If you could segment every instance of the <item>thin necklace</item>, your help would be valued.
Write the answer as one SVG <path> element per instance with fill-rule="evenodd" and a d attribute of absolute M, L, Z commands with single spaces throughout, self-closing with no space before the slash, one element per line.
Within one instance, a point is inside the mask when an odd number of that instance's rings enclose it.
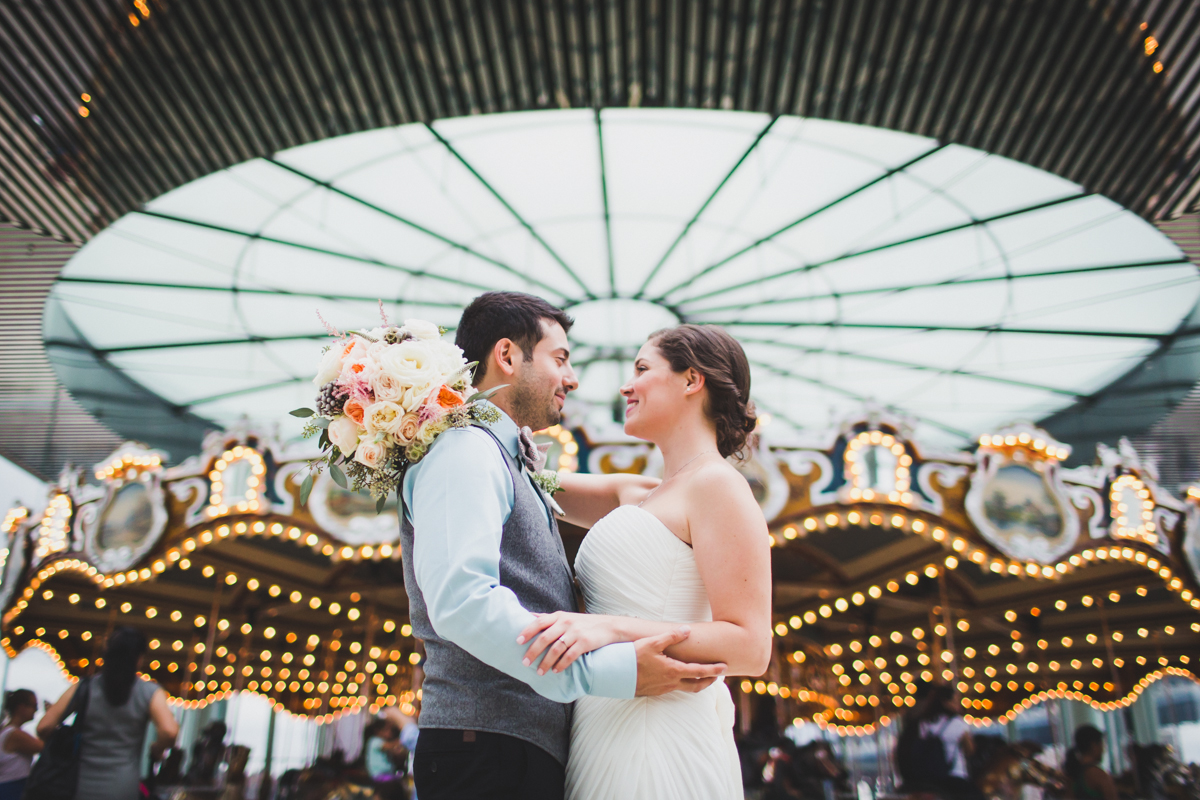
<path fill-rule="evenodd" d="M 717 451 L 702 451 L 679 468 L 650 492 L 647 495 L 637 506 L 640 507 L 657 491 L 663 486 L 683 471 L 686 467 L 699 458 L 704 455 L 711 454 L 718 454 Z"/>

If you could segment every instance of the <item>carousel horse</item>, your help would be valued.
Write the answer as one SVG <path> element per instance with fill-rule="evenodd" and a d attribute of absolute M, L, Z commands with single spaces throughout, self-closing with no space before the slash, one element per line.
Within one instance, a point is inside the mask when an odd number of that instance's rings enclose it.
<path fill-rule="evenodd" d="M 289 770 L 280 777 L 277 796 L 278 800 L 375 800 L 378 796 L 368 775 L 354 764 L 346 764 L 338 751 L 333 757 L 319 758 L 310 766 L 299 770 Z"/>
<path fill-rule="evenodd" d="M 1065 778 L 1059 771 L 1040 762 L 1035 758 L 1043 751 L 1041 746 L 1031 742 L 1009 743 L 997 736 L 978 735 L 974 737 L 975 753 L 971 759 L 970 772 L 974 782 L 984 796 L 990 800 L 1018 800 L 1022 795 L 1023 787 L 1028 785 L 1040 788 L 1049 793 L 1062 793 L 1066 785 Z"/>
<path fill-rule="evenodd" d="M 975 735 L 974 740 L 974 753 L 969 760 L 968 769 L 972 781 L 987 800 L 1021 800 L 1024 786 L 1034 786 L 1051 795 L 1059 795 L 1065 790 L 1066 780 L 1060 772 L 1040 762 L 1036 758 L 1042 751 L 1042 747 L 1036 743 L 1028 742 L 1009 743 L 999 736 Z M 908 794 L 908 800 L 938 800 L 939 796 L 935 793 L 922 791 Z"/>
<path fill-rule="evenodd" d="M 802 747 L 797 747 L 788 740 L 784 740 L 779 746 L 770 748 L 761 773 L 766 790 L 762 800 L 793 800 L 797 798 L 824 798 L 834 794 L 844 794 L 850 792 L 847 770 L 837 761 L 828 742 L 816 740 Z"/>
<path fill-rule="evenodd" d="M 1130 750 L 1134 767 L 1116 780 L 1118 790 L 1122 796 L 1160 800 L 1200 800 L 1200 768 L 1194 766 L 1185 766 L 1177 759 L 1172 748 L 1162 744 L 1144 745 L 1132 744 Z"/>

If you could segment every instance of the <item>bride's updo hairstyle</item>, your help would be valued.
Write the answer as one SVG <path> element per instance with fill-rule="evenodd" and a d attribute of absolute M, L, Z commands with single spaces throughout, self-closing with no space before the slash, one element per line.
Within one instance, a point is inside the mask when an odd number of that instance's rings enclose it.
<path fill-rule="evenodd" d="M 650 335 L 649 342 L 655 345 L 676 374 L 692 368 L 704 376 L 707 396 L 704 410 L 715 426 L 718 450 L 722 457 L 737 456 L 744 457 L 748 440 L 757 423 L 756 409 L 750 398 L 750 371 L 747 357 L 739 342 L 722 328 L 711 325 L 682 324 L 677 327 L 661 330 Z"/>

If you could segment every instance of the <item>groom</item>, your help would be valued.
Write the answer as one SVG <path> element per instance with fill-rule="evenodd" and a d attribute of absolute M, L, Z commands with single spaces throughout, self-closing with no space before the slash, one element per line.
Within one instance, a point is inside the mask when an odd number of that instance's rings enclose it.
<path fill-rule="evenodd" d="M 572 572 L 545 496 L 530 480 L 520 445 L 521 428 L 541 429 L 559 423 L 566 394 L 577 387 L 566 338 L 572 319 L 535 295 L 493 291 L 477 297 L 464 311 L 455 336 L 468 361 L 477 361 L 475 388 L 505 387 L 492 396 L 500 421 L 444 432 L 421 461 L 409 468 L 402 484 L 401 536 L 404 574 L 414 635 L 425 642 L 426 656 L 419 735 L 413 771 L 420 800 L 487 798 L 550 800 L 563 797 L 572 701 L 586 694 L 617 698 L 657 695 L 676 690 L 698 691 L 716 680 L 722 666 L 685 664 L 665 656 L 662 651 L 688 637 L 686 627 L 662 636 L 606 646 L 581 657 L 564 672 L 542 674 L 522 664 L 525 648 L 517 643 L 518 634 L 537 613 L 576 609 Z"/>

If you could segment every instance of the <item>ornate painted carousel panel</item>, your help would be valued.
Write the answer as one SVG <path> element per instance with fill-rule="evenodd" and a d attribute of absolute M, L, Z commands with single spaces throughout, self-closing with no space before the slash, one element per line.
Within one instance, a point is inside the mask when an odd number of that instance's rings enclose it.
<path fill-rule="evenodd" d="M 779 697 L 789 715 L 853 734 L 872 731 L 912 705 L 918 679 L 955 682 L 972 721 L 982 725 L 1009 718 L 1047 697 L 1072 697 L 1106 709 L 1127 704 L 1151 682 L 1167 674 L 1193 677 L 1200 638 L 1200 488 L 1178 500 L 1158 485 L 1154 469 L 1127 444 L 1100 450 L 1094 466 L 1063 468 L 1070 449 L 1034 426 L 1019 424 L 983 435 L 972 452 L 936 450 L 912 439 L 907 420 L 872 410 L 808 440 L 774 437 L 766 427 L 750 458 L 739 465 L 770 522 L 774 577 L 776 655 L 766 676 L 736 681 L 744 698 L 756 693 Z M 75 676 L 93 669 L 106 631 L 133 620 L 153 638 L 149 672 L 180 701 L 199 705 L 237 690 L 260 692 L 291 712 L 326 718 L 359 707 L 415 703 L 421 643 L 411 638 L 399 559 L 397 509 L 393 499 L 377 514 L 374 502 L 320 475 L 305 505 L 298 491 L 314 452 L 307 445 L 284 445 L 249 429 L 209 435 L 203 453 L 175 467 L 163 468 L 161 454 L 128 444 L 87 473 L 66 470 L 39 518 L 15 508 L 3 525 L 4 645 L 10 654 L 32 645 L 48 650 Z M 662 462 L 654 448 L 618 434 L 559 426 L 539 433 L 558 469 L 658 474 Z M 564 525 L 563 537 L 572 556 L 586 532 Z"/>
<path fill-rule="evenodd" d="M 412 670 L 419 659 L 406 622 L 406 604 L 395 541 L 398 524 L 394 504 L 376 516 L 374 504 L 320 480 L 306 507 L 295 500 L 311 452 L 290 449 L 249 430 L 210 435 L 201 454 L 173 468 L 163 468 L 161 454 L 128 444 L 94 467 L 87 483 L 80 472 L 65 470 L 43 519 L 30 521 L 19 509 L 9 514 L 3 529 L 9 548 L 2 590 L 9 600 L 4 618 L 4 645 L 10 654 L 32 645 L 53 653 L 72 675 L 86 674 L 94 666 L 107 631 L 122 623 L 135 623 L 150 636 L 149 673 L 178 700 L 195 706 L 240 690 L 262 693 L 293 713 L 322 716 L 367 706 L 412 702 Z"/>

